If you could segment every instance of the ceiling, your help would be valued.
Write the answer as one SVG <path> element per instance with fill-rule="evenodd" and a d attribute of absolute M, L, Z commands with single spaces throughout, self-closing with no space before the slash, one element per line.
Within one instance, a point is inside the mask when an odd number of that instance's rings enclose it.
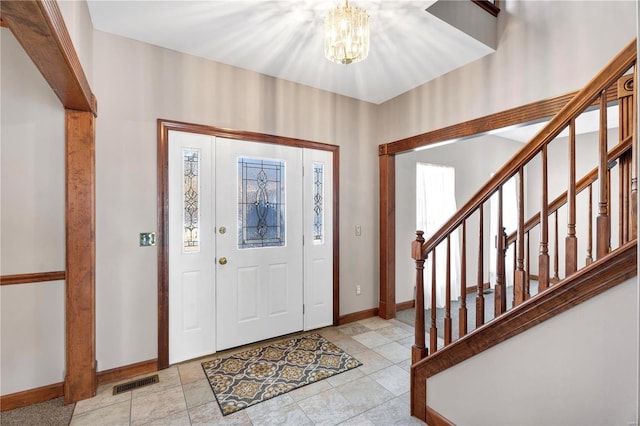
<path fill-rule="evenodd" d="M 96 29 L 305 85 L 377 104 L 386 101 L 494 51 L 489 47 L 425 11 L 435 1 L 385 0 L 354 0 L 349 4 L 364 8 L 370 16 L 371 39 L 369 56 L 363 62 L 347 65 L 335 64 L 325 59 L 323 52 L 323 19 L 329 10 L 341 4 L 341 0 L 279 0 L 137 1 L 113 1 L 87 0 L 93 24 Z"/>

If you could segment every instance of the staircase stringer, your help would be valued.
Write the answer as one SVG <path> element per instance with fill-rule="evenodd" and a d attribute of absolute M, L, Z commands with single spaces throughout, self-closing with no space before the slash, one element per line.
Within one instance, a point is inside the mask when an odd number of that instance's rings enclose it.
<path fill-rule="evenodd" d="M 411 370 L 411 394 L 421 397 L 412 399 L 412 414 L 431 424 L 442 424 L 442 415 L 430 416 L 426 402 L 427 390 L 427 379 L 509 339 L 581 303 L 594 297 L 632 277 L 637 276 L 637 239 L 629 242 L 555 285 L 531 298 L 514 308 L 431 355 L 412 365 Z"/>

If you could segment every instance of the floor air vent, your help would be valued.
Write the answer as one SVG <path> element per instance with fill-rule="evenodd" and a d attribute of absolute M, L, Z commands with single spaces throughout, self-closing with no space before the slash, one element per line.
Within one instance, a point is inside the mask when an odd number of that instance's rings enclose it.
<path fill-rule="evenodd" d="M 113 395 L 115 395 L 136 389 L 147 386 L 152 384 L 159 383 L 159 379 L 158 374 L 129 382 L 114 386 L 113 389 Z"/>

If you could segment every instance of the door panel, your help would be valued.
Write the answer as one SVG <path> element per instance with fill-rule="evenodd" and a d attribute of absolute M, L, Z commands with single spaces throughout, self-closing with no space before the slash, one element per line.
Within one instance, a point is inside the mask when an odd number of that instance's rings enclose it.
<path fill-rule="evenodd" d="M 225 232 L 216 234 L 216 248 L 218 256 L 227 258 L 225 264 L 217 263 L 217 349 L 220 350 L 303 330 L 303 260 L 302 237 L 303 220 L 300 211 L 302 204 L 302 151 L 292 147 L 216 138 L 216 169 L 218 202 L 216 212 L 218 230 L 224 228 Z"/>
<path fill-rule="evenodd" d="M 215 302 L 214 297 L 215 280 L 213 263 L 215 257 L 213 241 L 210 237 L 213 232 L 214 189 L 212 168 L 213 160 L 212 137 L 182 132 L 169 131 L 169 138 L 169 288 L 169 360 L 170 364 L 209 354 L 215 351 Z"/>
<path fill-rule="evenodd" d="M 304 329 L 309 330 L 333 324 L 333 163 L 333 157 L 332 152 L 307 149 L 303 149 L 304 161 L 304 213 L 305 243 L 304 247 L 305 277 L 305 304 Z"/>

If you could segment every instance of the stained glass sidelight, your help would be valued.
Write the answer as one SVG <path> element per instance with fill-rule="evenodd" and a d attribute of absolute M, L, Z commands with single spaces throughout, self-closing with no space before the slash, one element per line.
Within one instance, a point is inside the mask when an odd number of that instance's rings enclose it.
<path fill-rule="evenodd" d="M 313 199 L 314 204 L 313 211 L 313 239 L 314 243 L 323 243 L 324 219 L 324 165 L 320 163 L 313 163 L 314 194 Z"/>
<path fill-rule="evenodd" d="M 239 249 L 285 246 L 285 163 L 281 161 L 239 157 L 238 162 L 238 243 Z"/>
<path fill-rule="evenodd" d="M 183 149 L 183 177 L 184 181 L 183 192 L 183 222 L 184 226 L 183 239 L 183 248 L 184 252 L 198 252 L 200 248 L 199 229 L 199 222 L 200 216 L 199 204 L 200 184 L 199 180 L 200 168 L 200 151 L 192 149 Z"/>

